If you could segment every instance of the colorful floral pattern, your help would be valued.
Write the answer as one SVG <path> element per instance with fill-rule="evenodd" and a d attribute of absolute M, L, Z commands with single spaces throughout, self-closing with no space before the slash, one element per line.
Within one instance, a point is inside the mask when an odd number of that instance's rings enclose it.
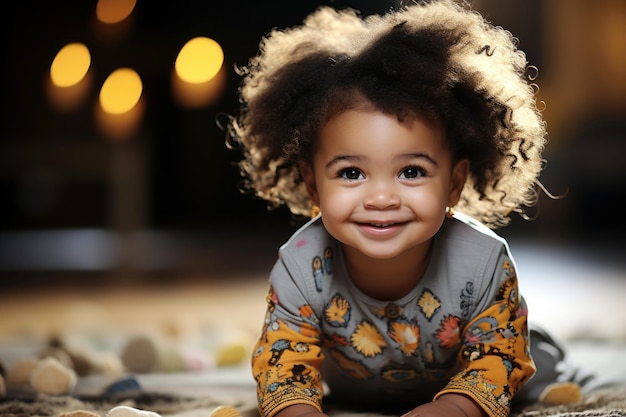
<path fill-rule="evenodd" d="M 294 305 L 294 316 L 287 322 L 282 320 L 287 303 L 282 303 L 273 287 L 267 296 L 268 308 L 265 327 L 252 360 L 262 413 L 271 414 L 274 409 L 290 403 L 309 403 L 321 409 L 322 393 L 320 372 L 322 360 L 331 360 L 349 377 L 362 381 L 379 378 L 392 384 L 403 383 L 420 378 L 431 381 L 446 381 L 438 395 L 448 392 L 461 392 L 474 398 L 493 417 L 505 417 L 515 392 L 530 375 L 526 323 L 526 310 L 517 288 L 517 278 L 513 264 L 505 257 L 501 265 L 502 279 L 490 306 L 478 314 L 472 313 L 475 301 L 474 284 L 469 281 L 460 287 L 456 305 L 446 305 L 436 291 L 425 287 L 409 304 L 401 305 L 393 303 L 374 305 L 363 310 L 363 304 L 347 293 L 335 292 L 318 311 L 310 304 Z M 320 292 L 333 270 L 331 249 L 327 249 L 312 262 L 312 288 Z M 422 327 L 427 325 L 437 330 L 430 334 L 423 334 Z M 353 310 L 360 303 L 358 311 Z"/>

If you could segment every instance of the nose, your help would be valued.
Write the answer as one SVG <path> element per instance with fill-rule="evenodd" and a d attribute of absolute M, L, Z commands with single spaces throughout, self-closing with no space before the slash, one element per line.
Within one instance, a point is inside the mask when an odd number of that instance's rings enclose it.
<path fill-rule="evenodd" d="M 364 207 L 369 209 L 384 210 L 399 207 L 401 199 L 399 195 L 396 191 L 394 186 L 386 182 L 381 181 L 370 185 L 363 200 Z"/>

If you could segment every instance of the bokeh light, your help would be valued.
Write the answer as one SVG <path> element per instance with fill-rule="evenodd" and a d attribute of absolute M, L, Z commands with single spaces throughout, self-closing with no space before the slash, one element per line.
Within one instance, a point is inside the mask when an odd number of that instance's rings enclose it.
<path fill-rule="evenodd" d="M 54 84 L 49 76 L 46 78 L 44 86 L 48 101 L 53 109 L 61 113 L 66 113 L 78 110 L 83 106 L 88 99 L 92 90 L 93 82 L 93 76 L 91 71 L 88 71 L 87 73 L 79 83 L 68 87 L 60 87 Z"/>
<path fill-rule="evenodd" d="M 216 76 L 223 65 L 224 59 L 224 54 L 221 45 L 211 38 L 199 36 L 189 40 L 181 49 L 175 61 L 175 70 L 177 75 L 184 81 L 190 83 L 204 83 L 210 80 Z"/>
<path fill-rule="evenodd" d="M 134 9 L 136 4 L 136 0 L 99 0 L 96 6 L 96 16 L 98 20 L 104 23 L 111 24 L 117 23 L 122 21 L 130 15 Z"/>
<path fill-rule="evenodd" d="M 60 87 L 70 87 L 79 83 L 86 76 L 91 64 L 91 55 L 86 45 L 82 43 L 76 42 L 65 45 L 56 55 L 50 67 L 50 76 L 54 85 Z"/>
<path fill-rule="evenodd" d="M 133 108 L 126 112 L 116 114 L 105 111 L 101 105 L 94 105 L 94 121 L 98 130 L 103 137 L 113 142 L 124 142 L 129 141 L 137 137 L 140 132 L 145 111 L 145 102 L 143 98 L 140 99 Z"/>
<path fill-rule="evenodd" d="M 201 108 L 214 104 L 223 94 L 227 84 L 227 71 L 223 65 L 219 72 L 214 77 L 207 81 L 202 83 L 190 83 L 183 80 L 179 77 L 176 71 L 172 71 L 171 83 L 173 96 L 179 105 L 188 108 Z"/>
<path fill-rule="evenodd" d="M 142 80 L 135 70 L 129 68 L 120 68 L 109 75 L 103 84 L 100 93 L 100 103 L 104 111 L 111 114 L 122 114 L 130 111 L 138 102 L 141 96 L 143 88 Z"/>

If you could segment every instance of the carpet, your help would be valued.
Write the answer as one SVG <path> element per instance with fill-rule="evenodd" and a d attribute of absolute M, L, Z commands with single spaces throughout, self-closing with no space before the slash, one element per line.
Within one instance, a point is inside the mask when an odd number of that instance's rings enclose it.
<path fill-rule="evenodd" d="M 221 395 L 211 395 L 208 388 L 208 394 L 200 397 L 168 394 L 159 392 L 137 392 L 115 397 L 92 397 L 78 398 L 70 396 L 54 396 L 40 395 L 28 398 L 0 398 L 0 416 L 11 417 L 56 417 L 63 413 L 79 410 L 90 411 L 104 417 L 114 406 L 123 405 L 155 412 L 164 417 L 208 417 L 219 405 L 232 405 L 240 411 L 243 417 L 254 417 L 258 415 L 250 395 L 231 395 L 226 404 L 220 400 Z M 513 413 L 511 417 L 626 417 L 626 385 L 621 384 L 598 389 L 586 395 L 581 402 L 569 405 L 553 406 L 532 405 Z M 333 417 L 375 417 L 383 415 L 375 413 L 358 413 L 340 410 L 331 410 L 329 414 Z"/>
<path fill-rule="evenodd" d="M 102 397 L 78 398 L 71 396 L 61 396 L 39 395 L 33 398 L 0 398 L 0 417 L 56 417 L 63 413 L 80 410 L 89 411 L 104 417 L 108 411 L 117 406 L 124 405 L 157 413 L 164 417 L 208 417 L 214 409 L 223 404 L 216 398 L 209 396 L 199 398 L 176 395 L 170 395 L 162 393 L 140 392 L 127 395 L 106 398 Z M 236 407 L 244 417 L 252 417 L 257 411 L 248 400 L 236 401 L 231 400 L 228 405 Z"/>
<path fill-rule="evenodd" d="M 585 396 L 581 402 L 569 405 L 551 406 L 535 405 L 529 406 L 517 413 L 512 415 L 516 417 L 603 417 L 611 417 L 626 416 L 626 385 L 620 384 L 595 390 Z"/>

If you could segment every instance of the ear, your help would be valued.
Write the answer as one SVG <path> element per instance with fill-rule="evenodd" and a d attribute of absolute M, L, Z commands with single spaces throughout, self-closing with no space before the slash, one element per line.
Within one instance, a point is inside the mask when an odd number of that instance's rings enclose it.
<path fill-rule="evenodd" d="M 300 160 L 299 165 L 300 173 L 305 184 L 307 190 L 311 199 L 315 205 L 319 205 L 319 196 L 316 185 L 314 171 L 312 166 L 310 162 L 304 160 Z"/>
<path fill-rule="evenodd" d="M 462 159 L 455 164 L 452 171 L 451 180 L 451 186 L 448 199 L 449 200 L 448 205 L 451 207 L 455 206 L 459 201 L 460 197 L 469 174 L 469 160 L 465 159 Z"/>

